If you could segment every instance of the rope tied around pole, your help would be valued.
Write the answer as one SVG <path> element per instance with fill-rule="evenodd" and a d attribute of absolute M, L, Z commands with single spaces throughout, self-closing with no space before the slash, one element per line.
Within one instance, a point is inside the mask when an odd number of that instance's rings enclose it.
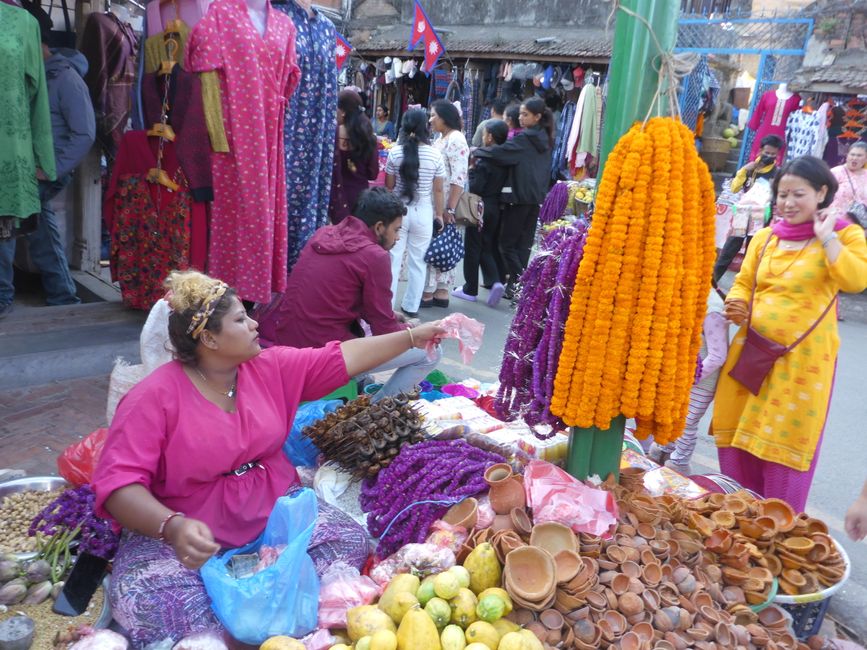
<path fill-rule="evenodd" d="M 680 120 L 682 117 L 677 95 L 681 82 L 698 64 L 700 60 L 700 54 L 690 52 L 678 53 L 667 52 L 660 42 L 650 22 L 645 18 L 634 11 L 622 6 L 619 0 L 613 0 L 613 6 L 606 25 L 606 32 L 618 10 L 642 23 L 647 29 L 659 53 L 654 59 L 652 65 L 658 76 L 656 90 L 641 126 L 645 126 L 651 117 L 660 98 L 667 101 L 670 115 L 675 116 Z"/>

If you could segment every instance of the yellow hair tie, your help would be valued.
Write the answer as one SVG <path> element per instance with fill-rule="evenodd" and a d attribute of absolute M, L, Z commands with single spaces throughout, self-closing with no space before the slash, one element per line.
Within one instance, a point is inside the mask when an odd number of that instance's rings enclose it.
<path fill-rule="evenodd" d="M 209 296 L 203 301 L 202 305 L 193 316 L 186 332 L 195 340 L 199 337 L 204 330 L 208 321 L 220 300 L 229 288 L 227 284 L 220 282 L 212 288 Z"/>

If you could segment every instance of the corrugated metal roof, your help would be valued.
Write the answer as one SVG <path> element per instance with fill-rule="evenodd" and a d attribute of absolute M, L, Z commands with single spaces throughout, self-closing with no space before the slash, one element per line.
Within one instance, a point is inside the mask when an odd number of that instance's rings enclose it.
<path fill-rule="evenodd" d="M 558 59 L 580 61 L 609 60 L 611 55 L 611 35 L 606 35 L 605 29 L 579 28 L 532 28 L 505 26 L 481 27 L 444 25 L 436 27 L 449 55 L 453 57 L 492 57 L 497 58 Z M 362 40 L 356 36 L 351 37 L 353 45 L 361 54 L 381 55 L 406 53 L 410 25 L 393 25 L 372 31 L 368 40 Z M 418 47 L 415 53 L 422 54 Z"/>

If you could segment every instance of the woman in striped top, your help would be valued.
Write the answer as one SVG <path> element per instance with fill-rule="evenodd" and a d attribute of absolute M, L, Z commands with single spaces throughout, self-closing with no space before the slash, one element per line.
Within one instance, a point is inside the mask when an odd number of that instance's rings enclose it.
<path fill-rule="evenodd" d="M 408 276 L 408 284 L 401 303 L 401 310 L 411 318 L 417 315 L 426 279 L 427 266 L 424 257 L 433 235 L 434 217 L 444 212 L 444 183 L 446 171 L 441 153 L 430 144 L 427 112 L 421 109 L 411 109 L 403 117 L 398 144 L 390 149 L 386 165 L 386 187 L 399 195 L 408 207 L 399 232 L 399 239 L 390 252 L 392 257 L 392 300 L 397 304 L 397 286 L 403 259 L 405 253 Z"/>

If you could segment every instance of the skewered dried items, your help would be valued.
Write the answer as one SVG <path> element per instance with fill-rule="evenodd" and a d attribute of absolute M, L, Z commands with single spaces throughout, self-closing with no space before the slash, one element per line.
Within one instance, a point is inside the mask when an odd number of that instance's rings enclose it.
<path fill-rule="evenodd" d="M 418 395 L 402 393 L 393 397 L 386 397 L 374 403 L 365 395 L 328 414 L 325 418 L 303 430 L 303 435 L 311 439 L 327 460 L 337 463 L 343 469 L 358 478 L 375 477 L 378 472 L 389 465 L 403 446 L 420 442 L 424 439 L 421 416 L 412 405 L 410 401 L 418 399 Z"/>

